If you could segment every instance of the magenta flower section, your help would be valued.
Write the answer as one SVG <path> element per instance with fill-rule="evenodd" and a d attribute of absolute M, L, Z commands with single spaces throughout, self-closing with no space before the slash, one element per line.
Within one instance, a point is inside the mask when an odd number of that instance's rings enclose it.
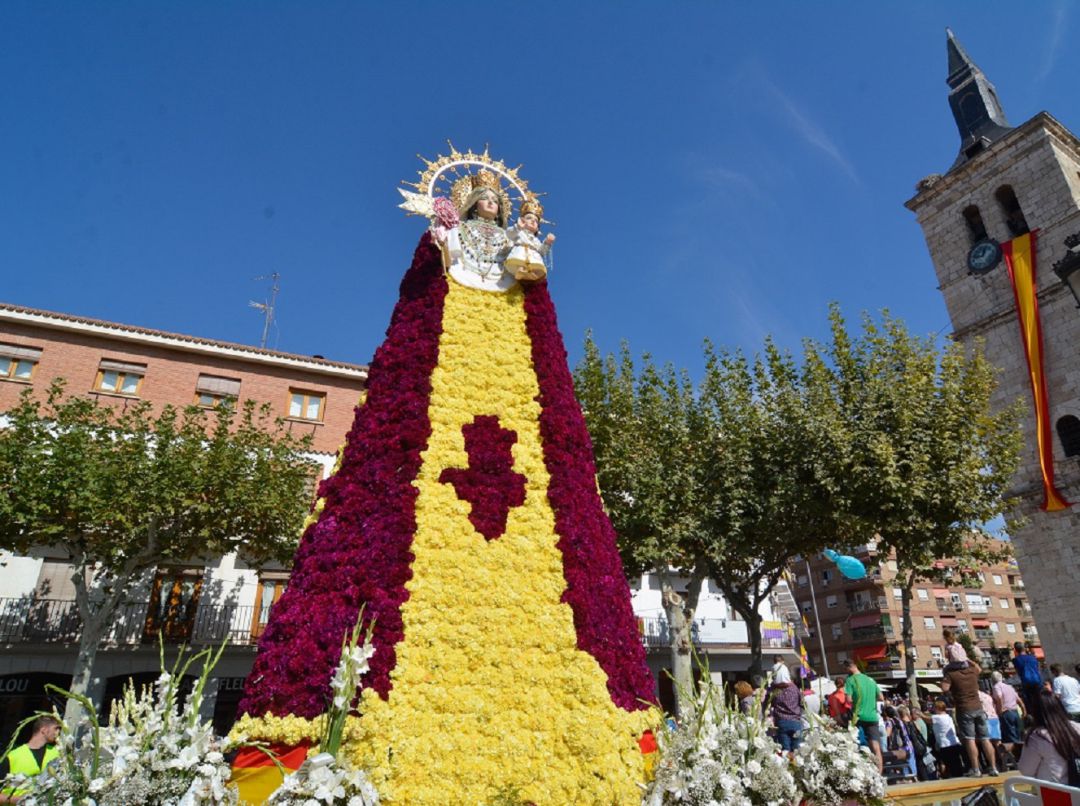
<path fill-rule="evenodd" d="M 447 468 L 440 473 L 439 482 L 452 484 L 459 498 L 471 504 L 469 519 L 475 529 L 489 541 L 500 537 L 505 531 L 510 508 L 524 505 L 526 481 L 525 475 L 512 471 L 513 459 L 511 448 L 518 438 L 515 431 L 501 427 L 497 415 L 477 415 L 472 422 L 462 426 L 465 447 L 469 460 L 469 468 Z"/>
<path fill-rule="evenodd" d="M 593 656 L 608 676 L 607 687 L 614 703 L 625 710 L 638 710 L 655 701 L 654 682 L 648 667 L 632 609 L 629 589 L 617 549 L 615 532 L 603 509 L 597 486 L 592 447 L 584 419 L 574 393 L 565 349 L 545 280 L 525 286 L 526 323 L 540 394 L 540 426 L 545 464 L 551 479 L 548 494 L 555 518 L 555 526 L 567 587 L 562 599 L 572 607 L 579 648 Z"/>
<path fill-rule="evenodd" d="M 375 620 L 373 642 L 377 649 L 364 682 L 386 699 L 391 687 L 390 674 L 396 662 L 395 645 L 404 637 L 400 608 L 408 596 L 405 585 L 411 576 L 416 490 L 413 486 L 431 430 L 428 414 L 432 371 L 436 365 L 447 285 L 438 248 L 425 233 L 405 276 L 386 337 L 370 365 L 366 403 L 359 407 L 347 440 L 339 472 L 323 482 L 319 494 L 327 500 L 319 520 L 306 531 L 296 553 L 288 588 L 272 611 L 239 710 L 258 717 L 266 713 L 312 718 L 324 712 L 329 699 L 329 681 L 339 657 L 342 638 L 355 622 L 362 603 L 366 605 L 365 621 Z"/>

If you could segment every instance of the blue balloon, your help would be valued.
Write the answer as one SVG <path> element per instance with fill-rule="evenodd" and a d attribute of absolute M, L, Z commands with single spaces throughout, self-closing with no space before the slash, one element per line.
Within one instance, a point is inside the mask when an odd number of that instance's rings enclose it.
<path fill-rule="evenodd" d="M 847 555 L 840 555 L 836 552 L 827 548 L 823 553 L 826 557 L 834 563 L 845 578 L 853 580 L 861 579 L 866 577 L 866 569 L 863 563 L 855 557 Z"/>

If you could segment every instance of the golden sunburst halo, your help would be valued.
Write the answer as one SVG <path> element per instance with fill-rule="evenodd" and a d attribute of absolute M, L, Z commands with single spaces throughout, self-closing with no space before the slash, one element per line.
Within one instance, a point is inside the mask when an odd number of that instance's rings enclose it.
<path fill-rule="evenodd" d="M 487 169 L 503 179 L 514 197 L 519 202 L 533 195 L 529 190 L 528 183 L 519 173 L 522 165 L 511 167 L 502 161 L 491 157 L 487 144 L 481 154 L 472 150 L 460 151 L 448 140 L 450 151 L 448 155 L 440 155 L 432 161 L 418 154 L 425 167 L 419 172 L 419 181 L 402 183 L 431 198 L 441 194 L 453 198 L 456 185 L 460 189 L 462 180 L 482 169 Z"/>

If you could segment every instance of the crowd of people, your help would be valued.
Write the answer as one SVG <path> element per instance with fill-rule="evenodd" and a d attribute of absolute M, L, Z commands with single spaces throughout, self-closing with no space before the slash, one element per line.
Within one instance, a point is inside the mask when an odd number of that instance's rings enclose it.
<path fill-rule="evenodd" d="M 1021 643 L 1014 644 L 1013 674 L 985 670 L 976 658 L 969 658 L 953 632 L 945 630 L 945 664 L 940 695 L 922 697 L 913 703 L 904 691 L 888 694 L 852 660 L 845 665 L 845 673 L 829 681 L 792 674 L 778 655 L 768 677 L 735 684 L 734 693 L 741 709 L 748 713 L 758 708 L 769 720 L 775 741 L 785 751 L 793 751 L 818 720 L 825 719 L 857 728 L 860 742 L 871 751 L 880 770 L 893 782 L 958 777 L 980 778 L 1015 769 L 1024 775 L 1080 788 L 1080 682 L 1055 662 L 1045 674 L 1037 658 Z"/>

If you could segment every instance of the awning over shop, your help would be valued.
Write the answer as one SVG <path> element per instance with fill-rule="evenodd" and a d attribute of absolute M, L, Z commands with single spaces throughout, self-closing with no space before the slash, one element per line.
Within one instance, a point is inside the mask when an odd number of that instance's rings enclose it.
<path fill-rule="evenodd" d="M 881 624 L 881 614 L 876 613 L 865 613 L 853 615 L 850 619 L 850 625 L 851 629 L 862 628 Z"/>
<path fill-rule="evenodd" d="M 884 659 L 887 655 L 887 645 L 883 643 L 879 645 L 855 648 L 854 653 L 854 657 L 859 660 L 870 661 Z"/>
<path fill-rule="evenodd" d="M 927 683 L 919 682 L 917 687 L 923 688 L 932 693 L 941 693 L 942 689 L 939 684 L 933 683 Z"/>

